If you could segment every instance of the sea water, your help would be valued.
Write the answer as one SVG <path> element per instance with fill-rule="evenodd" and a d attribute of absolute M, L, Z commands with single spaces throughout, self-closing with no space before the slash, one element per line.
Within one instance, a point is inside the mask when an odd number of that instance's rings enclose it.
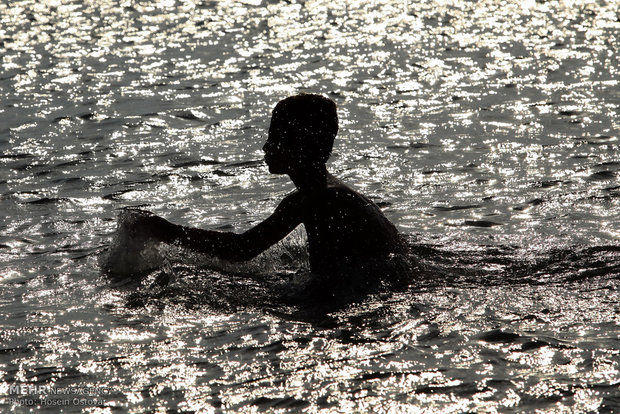
<path fill-rule="evenodd" d="M 620 5 L 615 1 L 557 0 L 407 1 L 371 0 L 119 1 L 1 1 L 0 7 L 0 409 L 11 412 L 168 412 L 620 412 L 620 144 Z M 282 300 L 282 292 L 303 284 L 307 260 L 303 228 L 249 263 L 232 264 L 144 240 L 126 232 L 127 207 L 147 209 L 176 223 L 224 231 L 244 231 L 264 219 L 293 187 L 286 177 L 269 175 L 261 156 L 272 109 L 279 99 L 301 92 L 322 93 L 337 102 L 341 128 L 328 169 L 376 202 L 408 241 L 413 266 L 406 291 L 380 291 L 342 301 L 335 291 L 332 306 Z"/>

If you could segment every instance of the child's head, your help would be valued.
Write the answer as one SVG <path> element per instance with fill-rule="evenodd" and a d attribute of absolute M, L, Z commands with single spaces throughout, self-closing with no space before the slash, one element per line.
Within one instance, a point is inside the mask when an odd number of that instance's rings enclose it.
<path fill-rule="evenodd" d="M 335 137 L 338 131 L 338 121 L 335 102 L 322 96 L 313 94 L 301 94 L 281 100 L 273 110 L 268 140 L 264 147 L 267 162 L 274 173 L 284 173 L 289 171 L 280 171 L 282 162 L 286 163 L 290 166 L 312 167 L 316 165 L 325 164 L 331 153 Z M 273 160 L 278 157 L 287 159 Z"/>

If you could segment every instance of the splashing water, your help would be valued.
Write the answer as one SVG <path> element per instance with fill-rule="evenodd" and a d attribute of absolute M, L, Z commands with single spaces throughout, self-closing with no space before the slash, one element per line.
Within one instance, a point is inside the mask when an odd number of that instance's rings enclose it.
<path fill-rule="evenodd" d="M 107 252 L 103 253 L 101 257 L 101 267 L 103 271 L 115 276 L 127 276 L 143 274 L 154 269 L 161 267 L 164 262 L 164 253 L 161 249 L 161 244 L 149 238 L 148 235 L 138 232 L 133 229 L 133 225 L 144 216 L 143 211 L 128 209 L 119 214 L 118 221 L 118 226 L 113 239 Z"/>

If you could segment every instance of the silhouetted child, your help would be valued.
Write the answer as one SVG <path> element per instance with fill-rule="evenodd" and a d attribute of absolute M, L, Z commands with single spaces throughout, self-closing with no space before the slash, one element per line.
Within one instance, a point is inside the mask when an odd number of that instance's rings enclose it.
<path fill-rule="evenodd" d="M 271 173 L 289 175 L 297 189 L 282 200 L 272 215 L 254 227 L 240 234 L 199 229 L 174 224 L 154 215 L 145 217 L 137 222 L 133 228 L 167 243 L 176 243 L 184 247 L 232 261 L 249 260 L 282 239 L 300 224 L 304 225 L 307 235 L 311 273 L 330 274 L 334 269 L 367 263 L 369 259 L 381 261 L 403 250 L 398 232 L 372 201 L 340 182 L 327 171 L 326 166 L 338 129 L 338 121 L 335 102 L 319 95 L 302 94 L 284 99 L 277 104 L 273 112 L 267 140 L 263 148 L 266 163 Z"/>

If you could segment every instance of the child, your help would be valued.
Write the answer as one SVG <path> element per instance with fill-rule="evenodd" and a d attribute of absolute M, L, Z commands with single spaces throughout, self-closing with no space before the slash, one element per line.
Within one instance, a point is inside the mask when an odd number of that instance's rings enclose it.
<path fill-rule="evenodd" d="M 334 140 L 339 129 L 335 103 L 323 96 L 311 94 L 301 94 L 281 100 L 273 111 L 268 137 L 263 149 L 268 170 L 274 174 L 288 174 L 297 189 L 282 200 L 272 215 L 254 227 L 240 234 L 199 229 L 174 224 L 154 215 L 146 216 L 135 223 L 134 229 L 167 243 L 176 243 L 184 247 L 232 261 L 249 260 L 282 239 L 300 224 L 304 225 L 307 234 L 310 265 L 312 273 L 325 275 L 342 266 L 356 266 L 370 259 L 385 259 L 402 251 L 401 241 L 396 229 L 373 202 L 339 181 L 328 172 L 325 165 L 331 153 Z"/>

